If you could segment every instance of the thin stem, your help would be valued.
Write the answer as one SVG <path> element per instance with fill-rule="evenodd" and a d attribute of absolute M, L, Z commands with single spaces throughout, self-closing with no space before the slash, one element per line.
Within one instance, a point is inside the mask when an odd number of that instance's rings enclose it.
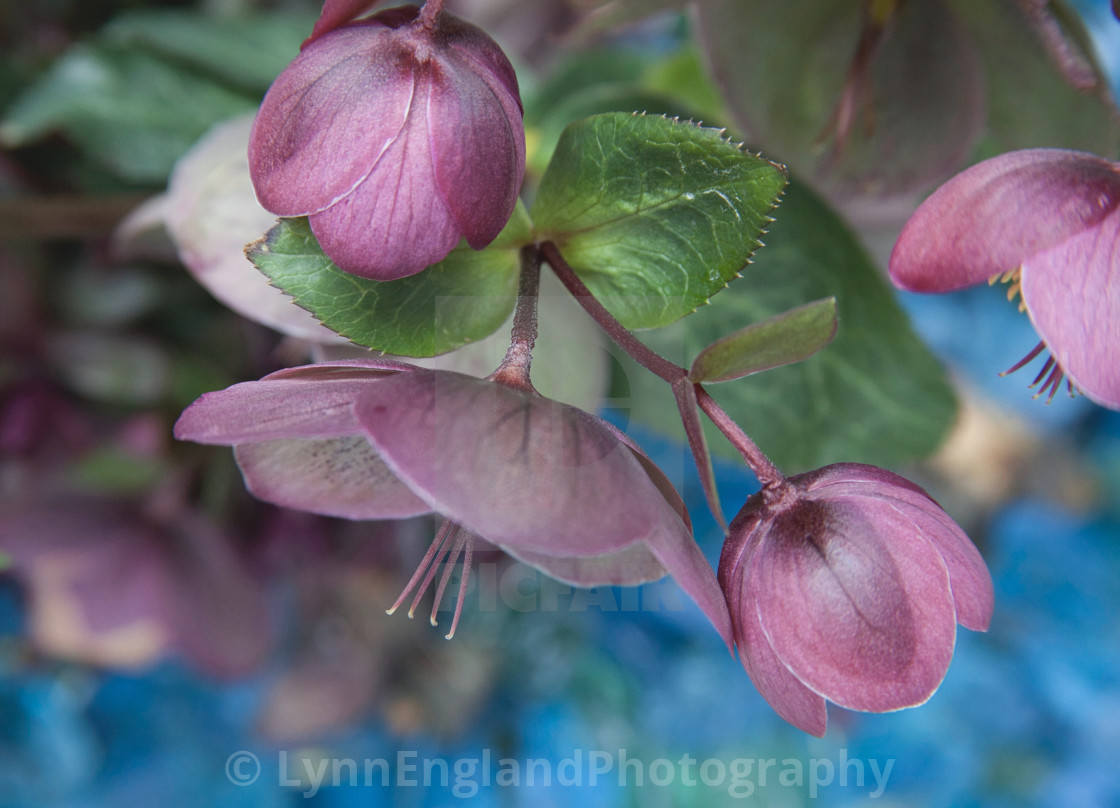
<path fill-rule="evenodd" d="M 674 364 L 650 349 L 623 327 L 592 294 L 575 273 L 552 242 L 544 242 L 540 247 L 540 254 L 563 284 L 585 310 L 619 347 L 645 368 L 670 384 L 675 383 L 687 375 L 685 369 Z"/>
<path fill-rule="evenodd" d="M 563 257 L 553 242 L 545 242 L 540 245 L 540 255 L 550 265 L 559 279 L 585 310 L 613 341 L 644 367 L 675 387 L 688 377 L 687 371 L 654 352 L 623 327 L 592 294 Z M 694 386 L 698 404 L 744 459 L 765 489 L 779 487 L 785 480 L 784 475 L 698 382 Z M 699 457 L 694 451 L 700 473 L 703 475 Z"/>
<path fill-rule="evenodd" d="M 780 471 L 742 429 L 699 384 L 695 384 L 696 395 L 699 406 L 741 455 L 765 489 L 776 488 L 786 480 Z"/>
<path fill-rule="evenodd" d="M 418 16 L 417 20 L 425 29 L 434 30 L 437 26 L 438 18 L 444 4 L 444 0 L 426 0 Z"/>
<path fill-rule="evenodd" d="M 511 342 L 503 361 L 491 376 L 490 380 L 533 391 L 530 376 L 532 355 L 538 331 L 538 316 L 540 269 L 540 254 L 534 246 L 528 245 L 521 250 L 521 270 L 519 282 L 519 290 L 511 333 Z"/>

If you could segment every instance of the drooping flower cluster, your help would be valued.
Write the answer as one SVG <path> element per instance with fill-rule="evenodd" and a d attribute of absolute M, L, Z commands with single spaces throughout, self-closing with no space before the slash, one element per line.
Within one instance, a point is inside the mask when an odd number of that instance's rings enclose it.
<path fill-rule="evenodd" d="M 837 464 L 789 479 L 752 497 L 732 522 L 719 564 L 719 580 L 728 600 L 741 661 L 757 688 L 783 718 L 813 735 L 823 736 L 827 725 L 826 699 L 850 709 L 878 712 L 891 711 L 924 703 L 942 682 L 953 652 L 957 622 L 973 630 L 986 630 L 993 610 L 993 584 L 978 551 L 958 526 L 921 488 L 888 471 L 859 464 Z"/>
<path fill-rule="evenodd" d="M 474 542 L 480 536 L 548 575 L 579 586 L 643 583 L 670 574 L 691 595 L 779 714 L 807 732 L 824 735 L 828 700 L 852 709 L 881 712 L 921 704 L 939 687 L 952 657 L 957 623 L 983 631 L 992 616 L 992 584 L 982 559 L 965 534 L 923 490 L 895 474 L 869 466 L 842 464 L 786 479 L 700 386 L 773 366 L 737 356 L 753 349 L 744 337 L 718 349 L 734 355 L 731 370 L 683 370 L 640 345 L 576 280 L 564 282 L 617 344 L 674 386 L 700 469 L 708 464 L 697 410 L 705 411 L 741 453 L 764 485 L 729 526 L 717 577 L 693 539 L 688 513 L 666 477 L 626 435 L 588 412 L 542 397 L 529 382 L 542 257 L 564 278 L 565 263 L 554 243 L 523 245 L 520 290 L 507 360 L 486 379 L 384 359 L 336 361 L 286 370 L 201 397 L 184 412 L 174 431 L 180 439 L 232 446 L 250 491 L 262 499 L 286 507 L 350 519 L 403 519 L 437 512 L 444 518 L 431 546 L 391 611 L 412 595 L 410 616 L 442 565 L 431 622 L 460 556 L 464 559 L 450 638 L 463 608 Z M 484 33 L 443 13 L 440 2 L 385 11 L 356 23 L 368 0 L 330 0 L 303 51 L 272 87 L 254 124 L 248 154 L 253 183 L 264 206 L 283 216 L 306 215 L 325 253 L 344 270 L 376 280 L 402 279 L 440 260 L 463 238 L 482 248 L 500 232 L 515 205 L 525 158 L 518 85 L 507 60 Z M 835 306 L 823 329 L 808 354 L 827 344 L 835 329 Z M 780 365 L 809 355 L 784 345 Z M 706 493 L 718 517 L 714 481 L 706 480 Z"/>
<path fill-rule="evenodd" d="M 381 281 L 410 276 L 443 259 L 464 237 L 473 249 L 482 249 L 499 234 L 513 211 L 523 176 L 525 157 L 522 111 L 515 72 L 498 46 L 481 30 L 445 12 L 408 6 L 386 10 L 356 22 L 350 21 L 372 2 L 328 2 L 319 23 L 298 57 L 278 77 L 264 99 L 252 130 L 249 152 L 251 176 L 261 205 L 281 217 L 306 216 L 325 253 L 345 271 Z"/>
<path fill-rule="evenodd" d="M 1023 306 L 1043 341 L 1017 368 L 1047 348 L 1052 356 L 1035 382 L 1052 397 L 1064 379 L 1100 405 L 1120 410 L 1120 165 L 1091 154 L 1055 149 L 1035 149 L 1008 153 L 977 164 L 943 185 L 921 205 L 904 227 L 890 258 L 890 277 L 901 288 L 921 292 L 948 292 L 988 280 L 1003 279 L 1013 282 L 1009 297 L 1021 294 Z"/>

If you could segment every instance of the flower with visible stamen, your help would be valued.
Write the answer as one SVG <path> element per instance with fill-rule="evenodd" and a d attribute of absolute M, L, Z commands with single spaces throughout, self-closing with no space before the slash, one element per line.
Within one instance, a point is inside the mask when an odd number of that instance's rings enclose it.
<path fill-rule="evenodd" d="M 550 576 L 578 586 L 639 584 L 672 574 L 730 645 L 730 619 L 714 573 L 693 539 L 684 504 L 659 469 L 622 433 L 592 414 L 548 399 L 524 387 L 381 359 L 332 362 L 283 370 L 262 379 L 204 395 L 184 412 L 174 430 L 179 439 L 233 446 L 248 487 L 257 497 L 279 505 L 352 519 L 403 518 L 437 511 L 447 520 L 394 610 L 419 583 L 417 599 L 432 582 L 438 565 L 448 559 L 436 597 L 443 594 L 455 559 L 462 553 L 468 565 L 476 534 Z M 468 580 L 463 571 L 452 630 L 460 614 Z"/>
<path fill-rule="evenodd" d="M 1087 153 L 1053 149 L 1034 149 L 1008 153 L 979 163 L 945 183 L 921 205 L 905 226 L 890 257 L 889 274 L 898 287 L 916 292 L 949 292 L 988 280 L 1010 282 L 1009 299 L 1020 296 L 1020 307 L 1030 318 L 1042 341 L 1024 360 L 1006 372 L 1017 370 L 1047 349 L 1051 356 L 1031 386 L 1041 385 L 1037 395 L 1052 398 L 1064 380 L 1099 405 L 1120 410 L 1120 164 Z"/>
<path fill-rule="evenodd" d="M 993 611 L 993 583 L 980 555 L 964 533 L 924 490 L 895 474 L 870 466 L 845 462 L 777 482 L 749 499 L 731 524 L 719 563 L 719 580 L 728 600 L 741 662 L 761 694 L 785 720 L 812 734 L 823 737 L 827 723 L 826 699 L 849 709 L 876 712 L 892 711 L 925 703 L 943 680 L 953 652 L 957 622 L 973 630 L 986 630 Z"/>

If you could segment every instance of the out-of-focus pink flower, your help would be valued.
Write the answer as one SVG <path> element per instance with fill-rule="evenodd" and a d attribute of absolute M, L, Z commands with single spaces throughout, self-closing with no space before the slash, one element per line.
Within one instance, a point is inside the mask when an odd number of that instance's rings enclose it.
<path fill-rule="evenodd" d="M 437 607 L 456 559 L 463 553 L 468 570 L 475 536 L 482 537 L 554 578 L 580 586 L 641 584 L 670 574 L 692 596 L 730 646 L 730 618 L 713 572 L 695 542 L 683 503 L 661 471 L 631 441 L 600 418 L 529 391 L 448 371 L 428 370 L 390 360 L 348 360 L 282 370 L 267 377 L 203 396 L 185 411 L 174 429 L 178 439 L 232 446 L 249 488 L 257 497 L 282 506 L 353 519 L 395 519 L 437 512 L 447 518 L 405 594 L 419 585 L 413 609 L 443 560 L 448 557 L 436 596 Z M 452 633 L 462 606 L 467 578 L 463 573 Z"/>
<path fill-rule="evenodd" d="M 272 640 L 264 588 L 229 535 L 198 514 L 185 511 L 163 524 L 136 514 L 136 508 L 86 501 L 62 504 L 51 500 L 20 508 L 0 507 L 0 550 L 12 557 L 12 571 L 28 589 L 31 637 L 39 648 L 47 653 L 113 667 L 142 668 L 167 655 L 179 655 L 201 670 L 214 676 L 240 676 L 254 670 L 268 651 Z"/>
<path fill-rule="evenodd" d="M 861 464 L 837 464 L 789 479 L 752 497 L 732 522 L 719 564 L 719 581 L 727 598 L 741 661 L 758 690 L 785 720 L 814 735 L 823 736 L 827 723 L 826 699 L 849 709 L 877 712 L 891 711 L 924 703 L 942 682 L 953 653 L 956 623 L 974 630 L 986 630 L 993 610 L 993 583 L 978 551 L 958 526 L 921 488 L 890 472 Z"/>
<path fill-rule="evenodd" d="M 947 292 L 996 278 L 1011 282 L 1009 299 L 1021 293 L 1023 306 L 1043 341 L 1015 370 L 1048 348 L 1052 356 L 1033 384 L 1043 383 L 1038 395 L 1049 389 L 1051 398 L 1066 375 L 1073 386 L 1102 406 L 1120 410 L 1120 165 L 1088 153 L 1051 149 L 1015 151 L 981 162 L 945 183 L 919 207 L 903 229 L 890 258 L 890 277 L 900 288 L 921 292 Z"/>
<path fill-rule="evenodd" d="M 275 216 L 263 209 L 255 198 L 250 180 L 246 150 L 253 118 L 252 114 L 227 120 L 211 128 L 176 164 L 166 192 L 144 203 L 127 217 L 114 235 L 118 254 L 164 257 L 159 242 L 152 243 L 154 232 L 164 228 L 184 266 L 214 297 L 239 314 L 285 334 L 319 344 L 346 344 L 346 340 L 320 323 L 257 270 L 244 254 L 245 245 L 260 238 L 275 222 Z"/>
<path fill-rule="evenodd" d="M 515 72 L 498 46 L 481 30 L 447 13 L 423 14 L 415 5 L 389 9 L 355 22 L 348 21 L 370 3 L 326 3 L 321 21 L 299 56 L 280 74 L 264 99 L 250 136 L 249 159 L 253 183 L 262 205 L 279 216 L 307 216 L 323 250 L 345 271 L 381 281 L 409 276 L 444 258 L 464 238 L 474 249 L 482 249 L 499 234 L 513 211 L 523 176 L 525 157 L 522 111 Z"/>

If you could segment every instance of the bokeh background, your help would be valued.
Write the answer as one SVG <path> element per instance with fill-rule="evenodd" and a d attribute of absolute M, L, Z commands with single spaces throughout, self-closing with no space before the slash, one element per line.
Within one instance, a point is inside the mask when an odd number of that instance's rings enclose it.
<path fill-rule="evenodd" d="M 494 553 L 483 552 L 458 636 L 449 643 L 426 620 L 384 615 L 423 551 L 430 524 L 354 524 L 275 509 L 247 497 L 228 450 L 174 444 L 169 431 L 179 411 L 199 394 L 307 359 L 308 345 L 233 314 L 193 279 L 164 238 L 113 235 L 125 215 L 166 187 L 173 162 L 214 122 L 248 110 L 297 46 L 318 9 L 307 3 L 54 1 L 3 5 L 0 13 L 0 230 L 0 806 L 445 806 L 724 806 L 1120 806 L 1120 415 L 1059 395 L 1050 406 L 1031 398 L 1023 374 L 998 378 L 1037 341 L 1028 320 L 987 287 L 942 297 L 900 296 L 917 330 L 948 367 L 962 404 L 957 426 L 933 458 L 899 468 L 928 487 L 980 545 L 996 584 L 996 614 L 988 634 L 959 633 L 954 661 L 940 690 L 921 708 L 880 716 L 831 710 L 827 737 L 812 739 L 777 719 L 694 607 L 669 584 L 575 594 Z M 460 4 L 465 15 L 482 15 L 533 77 L 566 42 L 556 32 L 573 30 L 607 48 L 671 51 L 687 33 L 688 19 L 670 11 L 619 30 L 579 29 L 584 3 Z M 314 785 L 299 774 L 339 759 L 396 761 L 402 749 L 415 760 L 517 759 L 584 759 L 576 785 L 486 786 L 482 768 L 447 786 Z M 617 768 L 590 785 L 589 752 L 643 761 L 668 760 L 778 760 L 765 781 L 756 767 L 748 791 L 684 782 L 621 788 Z M 721 540 L 679 444 L 636 426 L 635 436 L 682 485 L 701 544 L 715 563 Z M 1106 2 L 1078 2 L 1114 86 L 1120 88 L 1120 27 Z M 874 776 L 810 785 L 812 761 L 892 761 L 885 788 L 877 794 Z M 275 27 L 227 28 L 225 39 L 191 22 L 202 16 L 233 19 L 247 9 L 276 15 Z M 753 479 L 732 462 L 719 462 L 723 500 L 731 508 L 753 490 Z M 215 63 L 239 72 L 242 82 L 219 86 L 199 79 Z M 108 113 L 98 90 L 107 78 L 126 83 Z M 798 784 L 779 783 L 782 761 L 799 761 L 806 771 Z M 48 98 L 35 115 L 18 111 L 32 86 Z M 881 252 L 879 231 L 867 243 Z"/>

